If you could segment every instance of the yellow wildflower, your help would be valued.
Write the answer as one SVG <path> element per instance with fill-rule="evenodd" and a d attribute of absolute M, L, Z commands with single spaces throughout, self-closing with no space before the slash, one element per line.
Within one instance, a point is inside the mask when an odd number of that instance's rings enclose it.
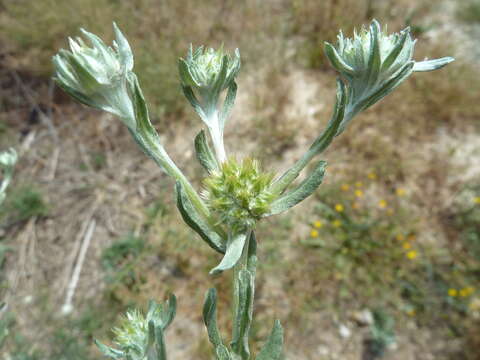
<path fill-rule="evenodd" d="M 317 230 L 311 230 L 310 235 L 313 239 L 314 238 L 318 237 L 319 234 Z"/>
<path fill-rule="evenodd" d="M 355 185 L 358 189 L 359 188 L 363 187 L 363 183 L 361 181 L 357 181 L 356 183 L 355 181 Z"/>
<path fill-rule="evenodd" d="M 344 191 L 348 191 L 350 188 L 351 187 L 347 184 L 342 184 L 341 186 L 341 190 Z"/>
<path fill-rule="evenodd" d="M 409 242 L 405 242 L 403 245 L 403 247 L 406 251 L 407 250 L 411 249 L 411 244 Z"/>
<path fill-rule="evenodd" d="M 472 287 L 467 287 L 460 290 L 459 295 L 462 297 L 466 297 L 472 295 L 474 292 L 474 288 Z"/>
<path fill-rule="evenodd" d="M 406 192 L 405 189 L 401 188 L 397 188 L 396 191 L 396 195 L 400 197 L 405 195 Z"/>
<path fill-rule="evenodd" d="M 465 289 L 461 289 L 459 292 L 459 296 L 462 297 L 467 297 L 469 295 L 468 291 L 464 288 Z"/>
<path fill-rule="evenodd" d="M 458 295 L 458 291 L 456 289 L 452 288 L 451 287 L 448 291 L 448 295 L 452 297 L 456 297 Z"/>
<path fill-rule="evenodd" d="M 474 203 L 476 204 L 480 204 L 480 195 L 479 197 L 475 197 L 474 199 Z"/>
<path fill-rule="evenodd" d="M 358 189 L 356 190 L 355 191 L 355 196 L 360 197 L 358 198 L 363 197 L 363 191 Z"/>
<path fill-rule="evenodd" d="M 418 255 L 416 251 L 414 250 L 410 250 L 412 251 L 407 252 L 407 255 L 406 253 L 407 258 L 411 260 L 415 259 Z"/>
<path fill-rule="evenodd" d="M 416 315 L 416 313 L 415 309 L 411 309 L 406 312 L 408 316 L 412 317 Z"/>
<path fill-rule="evenodd" d="M 338 220 L 334 220 L 332 223 L 333 226 L 337 228 L 341 226 L 342 224 L 342 222 L 341 221 L 337 219 Z"/>
<path fill-rule="evenodd" d="M 323 225 L 324 224 L 320 221 L 315 221 L 313 225 L 314 225 L 314 227 L 318 229 L 322 227 Z"/>
<path fill-rule="evenodd" d="M 368 178 L 372 180 L 378 179 L 377 178 L 377 177 L 376 173 L 372 172 L 368 174 Z"/>
<path fill-rule="evenodd" d="M 335 206 L 335 210 L 338 212 L 343 212 L 344 208 L 345 207 L 341 204 L 336 204 Z"/>
<path fill-rule="evenodd" d="M 387 201 L 382 199 L 382 201 L 381 199 L 378 203 L 378 205 L 381 209 L 385 209 L 387 206 Z"/>
<path fill-rule="evenodd" d="M 405 239 L 403 234 L 397 234 L 396 236 L 396 240 L 401 241 L 403 241 Z"/>
<path fill-rule="evenodd" d="M 470 295 L 474 293 L 475 292 L 475 288 L 470 286 L 470 287 L 465 288 L 465 289 L 468 293 L 468 295 Z"/>

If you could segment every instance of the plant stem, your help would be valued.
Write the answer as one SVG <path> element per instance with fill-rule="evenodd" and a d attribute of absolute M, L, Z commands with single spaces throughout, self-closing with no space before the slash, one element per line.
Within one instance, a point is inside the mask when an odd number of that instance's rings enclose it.
<path fill-rule="evenodd" d="M 244 248 L 240 259 L 233 269 L 233 331 L 231 344 L 235 359 L 248 360 L 250 356 L 249 350 L 248 339 L 250 327 L 252 321 L 255 284 L 256 265 L 257 261 L 256 252 L 256 239 L 253 230 L 249 230 Z M 248 283 L 245 283 L 245 278 L 249 280 Z"/>

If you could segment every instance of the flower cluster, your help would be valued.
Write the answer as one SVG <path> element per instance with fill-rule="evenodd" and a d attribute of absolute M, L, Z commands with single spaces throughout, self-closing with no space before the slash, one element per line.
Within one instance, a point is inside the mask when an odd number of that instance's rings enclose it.
<path fill-rule="evenodd" d="M 109 112 L 118 116 L 132 128 L 134 124 L 134 107 L 130 96 L 128 82 L 133 81 L 133 55 L 127 41 L 116 25 L 114 24 L 116 39 L 113 43 L 113 48 L 106 46 L 102 40 L 93 34 L 81 29 L 82 33 L 90 42 L 91 48 L 79 37 L 75 40 L 69 37 L 70 51 L 62 49 L 53 59 L 56 72 L 54 78 L 58 85 L 73 97 L 83 104 Z"/>
<path fill-rule="evenodd" d="M 221 165 L 220 169 L 212 172 L 208 178 L 204 180 L 205 187 L 204 196 L 213 212 L 218 215 L 221 222 L 237 230 L 251 229 L 259 219 L 269 211 L 270 205 L 276 196 L 269 190 L 273 179 L 273 174 L 267 173 L 263 173 L 260 169 L 258 161 L 250 158 L 245 159 L 240 163 L 231 157 L 229 160 Z"/>

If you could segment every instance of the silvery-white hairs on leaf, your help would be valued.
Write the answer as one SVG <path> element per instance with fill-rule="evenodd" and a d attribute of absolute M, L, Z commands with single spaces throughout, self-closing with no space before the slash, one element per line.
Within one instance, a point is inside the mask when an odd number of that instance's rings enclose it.
<path fill-rule="evenodd" d="M 220 360 L 246 360 L 252 357 L 249 347 L 249 332 L 252 320 L 257 259 L 256 250 L 255 226 L 260 219 L 286 211 L 314 193 L 321 183 L 325 174 L 326 162 L 319 160 L 299 184 L 291 185 L 308 164 L 328 147 L 334 138 L 342 133 L 354 116 L 371 106 L 390 93 L 414 72 L 436 70 L 453 61 L 451 57 L 417 62 L 413 59 L 415 43 L 408 28 L 398 33 L 388 34 L 375 19 L 368 28 L 364 27 L 350 39 L 339 33 L 337 45 L 325 43 L 325 54 L 338 73 L 335 108 L 327 125 L 300 159 L 280 176 L 264 171 L 257 160 L 250 158 L 239 160 L 227 155 L 224 144 L 224 128 L 234 105 L 237 91 L 236 79 L 241 63 L 238 49 L 231 55 L 222 47 L 218 49 L 191 46 L 185 58 L 179 59 L 178 65 L 180 81 L 183 93 L 205 126 L 207 131 L 201 130 L 194 140 L 195 155 L 206 172 L 202 191 L 198 193 L 166 152 L 155 129 L 150 122 L 147 105 L 135 73 L 133 55 L 126 39 L 114 23 L 115 39 L 111 48 L 94 34 L 81 30 L 89 44 L 80 38 L 70 41 L 70 50 L 62 50 L 53 57 L 56 81 L 60 87 L 83 104 L 112 113 L 120 118 L 143 151 L 174 179 L 177 206 L 184 221 L 193 230 L 212 248 L 223 256 L 221 262 L 209 272 L 214 276 L 233 268 L 233 327 L 231 340 L 226 342 L 218 329 L 216 320 L 217 304 L 216 289 L 209 289 L 205 298 L 203 317 L 216 358 Z M 138 312 L 129 312 L 121 328 L 115 330 L 118 350 L 98 343 L 103 353 L 112 358 L 165 360 L 166 356 L 163 332 L 173 319 L 176 301 L 173 295 L 166 305 L 151 304 L 146 317 Z M 277 360 L 282 358 L 283 329 L 277 320 L 266 342 L 255 358 L 259 360 Z"/>

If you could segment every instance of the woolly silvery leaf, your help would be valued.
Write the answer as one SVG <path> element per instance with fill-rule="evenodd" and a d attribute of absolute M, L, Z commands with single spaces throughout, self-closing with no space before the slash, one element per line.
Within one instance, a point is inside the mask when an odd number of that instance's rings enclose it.
<path fill-rule="evenodd" d="M 281 325 L 279 320 L 276 320 L 267 341 L 262 348 L 260 352 L 256 358 L 256 360 L 279 360 L 281 357 L 283 345 L 283 329 Z"/>
<path fill-rule="evenodd" d="M 233 336 L 230 345 L 233 352 L 238 355 L 240 359 L 248 359 L 250 354 L 248 340 L 249 332 L 252 320 L 254 289 L 254 278 L 250 271 L 242 269 L 238 274 L 234 284 L 238 298 L 236 300 L 236 304 L 238 304 L 235 315 L 233 326 Z"/>
<path fill-rule="evenodd" d="M 133 104 L 129 94 L 128 78 L 133 68 L 133 55 L 126 39 L 114 23 L 114 30 L 116 39 L 112 47 L 107 46 L 99 37 L 81 28 L 82 34 L 87 38 L 91 46 L 89 46 L 80 38 L 75 39 L 69 38 L 70 51 L 62 49 L 53 59 L 55 74 L 54 78 L 58 85 L 73 97 L 83 104 L 112 113 L 120 117 L 130 129 L 135 129 L 135 120 Z"/>
<path fill-rule="evenodd" d="M 180 182 L 176 182 L 177 206 L 185 223 L 202 237 L 203 240 L 212 248 L 221 253 L 225 253 L 226 249 L 226 242 L 213 226 L 209 224 L 207 220 L 199 213 L 190 200 L 183 186 Z"/>
<path fill-rule="evenodd" d="M 210 341 L 215 348 L 218 346 L 223 344 L 217 324 L 216 314 L 217 306 L 217 298 L 216 289 L 212 288 L 208 290 L 208 291 L 205 297 L 205 300 L 203 308 L 203 319 L 206 326 L 209 338 Z"/>
<path fill-rule="evenodd" d="M 228 235 L 229 236 L 226 248 L 225 254 L 220 263 L 214 268 L 210 272 L 211 275 L 217 274 L 224 271 L 232 268 L 236 265 L 240 258 L 242 254 L 243 250 L 247 237 L 245 233 L 233 233 Z"/>
<path fill-rule="evenodd" d="M 453 61 L 451 57 L 421 62 L 414 62 L 413 53 L 416 40 L 412 40 L 409 27 L 399 33 L 387 34 L 386 29 L 382 30 L 379 24 L 375 19 L 367 30 L 363 27 L 359 33 L 354 32 L 354 38 L 345 38 L 342 33 L 339 34 L 336 46 L 328 43 L 325 44 L 325 52 L 333 67 L 340 73 L 348 88 L 348 102 L 345 117 L 338 132 L 342 131 L 355 114 L 364 110 L 391 92 L 415 71 L 429 71 L 438 69 Z"/>
<path fill-rule="evenodd" d="M 311 174 L 294 189 L 283 195 L 271 203 L 269 215 L 274 215 L 285 211 L 291 208 L 299 203 L 305 199 L 313 193 L 319 186 L 322 182 L 325 172 L 326 162 L 320 161 L 315 167 Z"/>
<path fill-rule="evenodd" d="M 194 141 L 196 154 L 197 158 L 200 163 L 209 173 L 215 170 L 219 169 L 218 163 L 213 152 L 209 147 L 205 133 L 202 129 L 201 132 L 196 136 Z"/>

